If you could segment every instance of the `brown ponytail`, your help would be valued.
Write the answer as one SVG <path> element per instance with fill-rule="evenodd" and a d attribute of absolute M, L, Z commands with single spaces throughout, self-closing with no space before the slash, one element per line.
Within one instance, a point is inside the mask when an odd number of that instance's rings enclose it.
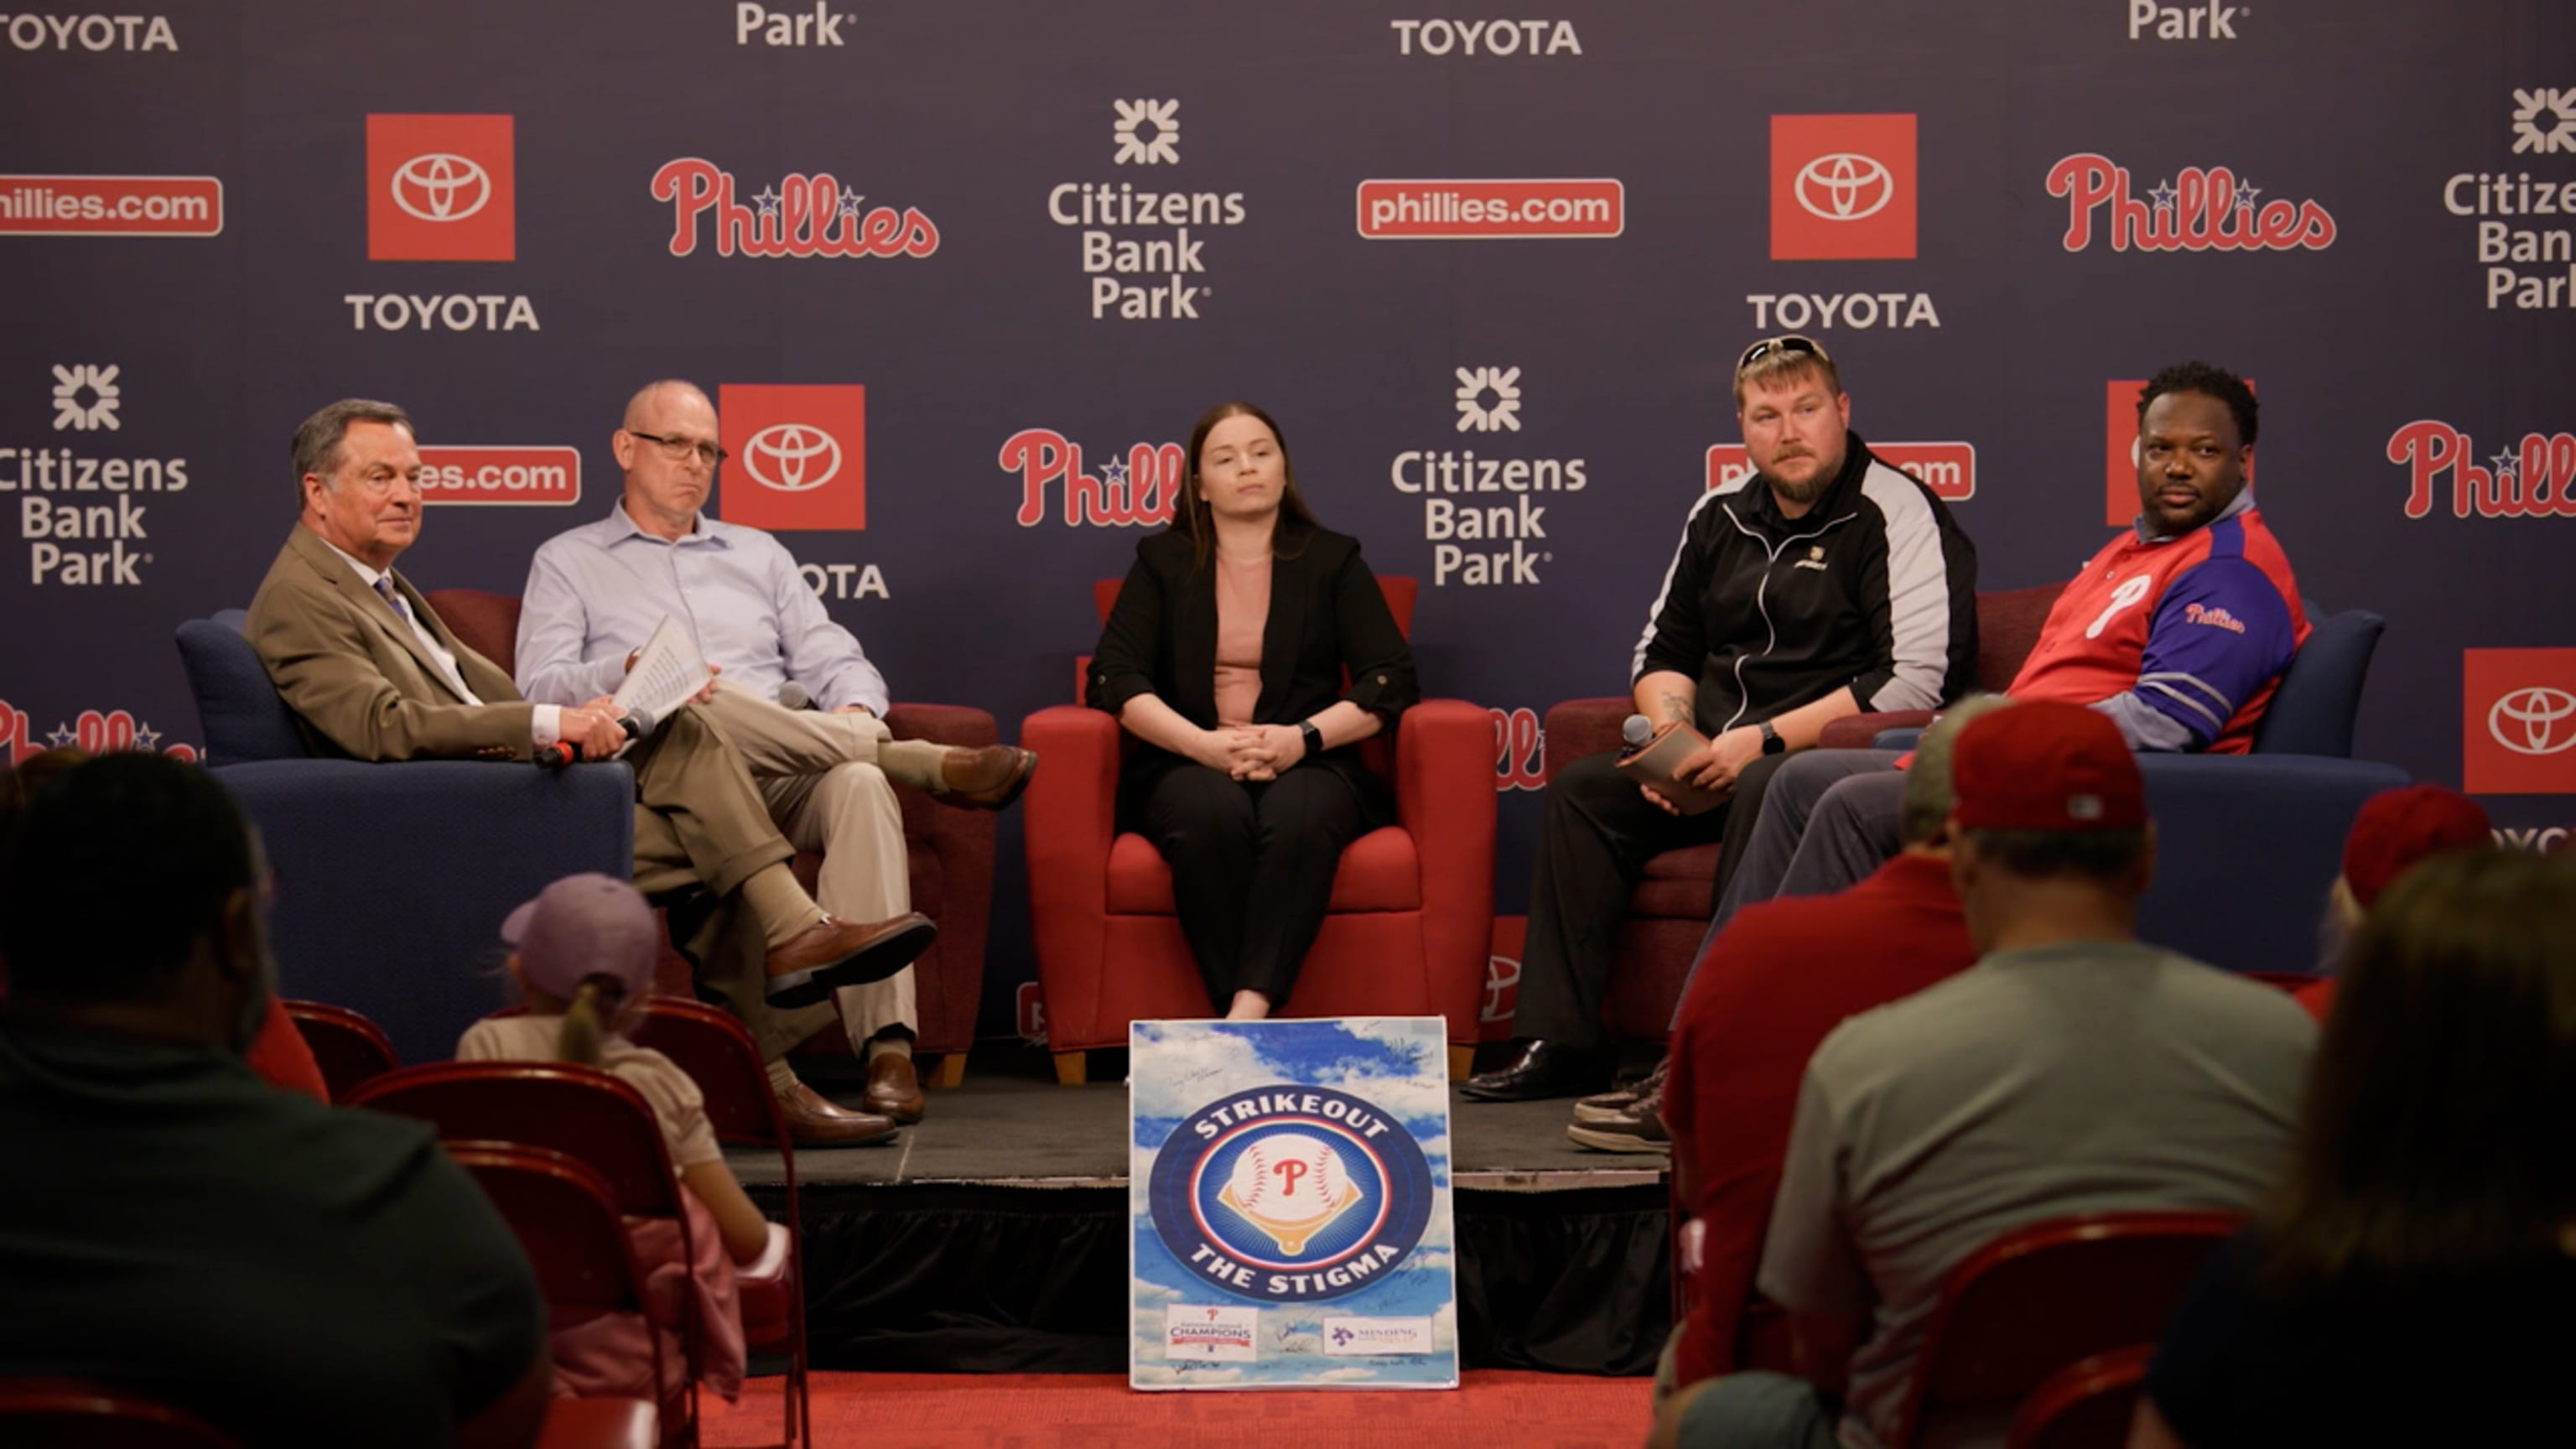
<path fill-rule="evenodd" d="M 600 1065 L 606 1019 L 613 1016 L 624 997 L 624 986 L 613 977 L 598 973 L 582 979 L 565 1011 L 555 1047 L 560 1060 L 591 1066 Z"/>

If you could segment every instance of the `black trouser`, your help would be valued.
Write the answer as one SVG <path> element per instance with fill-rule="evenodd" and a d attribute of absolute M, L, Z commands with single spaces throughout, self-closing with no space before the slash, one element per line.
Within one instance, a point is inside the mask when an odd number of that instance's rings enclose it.
<path fill-rule="evenodd" d="M 1198 964 L 1215 1012 L 1223 1014 L 1238 990 L 1259 991 L 1274 1004 L 1284 1002 L 1326 913 L 1340 854 L 1367 826 L 1366 811 L 1351 784 L 1327 768 L 1292 768 L 1272 782 L 1240 782 L 1213 768 L 1181 762 L 1164 773 L 1138 801 L 1137 829 L 1153 842 L 1170 866 L 1180 923 Z"/>
<path fill-rule="evenodd" d="M 1712 900 L 1750 837 L 1767 781 L 1786 756 L 1759 756 L 1741 772 L 1729 803 L 1697 816 L 1673 817 L 1643 798 L 1636 784 L 1617 770 L 1615 753 L 1584 756 L 1550 777 L 1530 901 L 1513 1035 L 1559 1042 L 1579 1049 L 1599 1045 L 1603 1036 L 1601 1013 L 1618 932 L 1648 859 L 1665 851 L 1721 840 L 1722 847 Z"/>

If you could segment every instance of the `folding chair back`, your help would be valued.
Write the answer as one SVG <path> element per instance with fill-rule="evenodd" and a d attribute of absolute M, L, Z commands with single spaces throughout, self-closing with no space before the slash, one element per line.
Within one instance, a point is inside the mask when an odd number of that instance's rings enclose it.
<path fill-rule="evenodd" d="M 571 1063 L 453 1062 L 404 1067 L 363 1084 L 351 1103 L 432 1123 L 442 1139 L 506 1142 L 550 1148 L 581 1161 L 606 1181 L 621 1212 L 631 1216 L 680 1219 L 684 1241 L 688 1233 L 677 1178 L 650 1104 L 633 1087 L 603 1070 Z"/>
<path fill-rule="evenodd" d="M 1909 1449 L 1932 1417 L 1991 1415 L 2000 1422 L 2042 1382 L 2077 1359 L 2156 1340 L 2208 1254 L 2242 1224 L 2240 1213 L 2192 1211 L 2142 1211 L 2077 1215 L 2030 1224 L 2002 1234 L 1951 1269 L 1927 1327 L 1906 1409 L 1900 1419 L 1893 1449 Z"/>
<path fill-rule="evenodd" d="M 288 999 L 280 1002 L 312 1053 L 334 1102 L 346 1102 L 354 1090 L 366 1080 L 396 1069 L 399 1064 L 389 1039 L 378 1025 L 354 1009 L 322 1002 Z"/>
<path fill-rule="evenodd" d="M 2154 1344 L 2139 1344 L 2081 1360 L 2051 1377 L 2026 1399 L 2011 1424 L 2005 1449 L 2122 1449 L 2128 1441 L 2130 1422 L 2155 1350 Z"/>
<path fill-rule="evenodd" d="M 0 1377 L 0 1441 L 22 1449 L 238 1449 L 237 1441 L 183 1411 L 122 1390 L 84 1380 L 48 1377 Z"/>

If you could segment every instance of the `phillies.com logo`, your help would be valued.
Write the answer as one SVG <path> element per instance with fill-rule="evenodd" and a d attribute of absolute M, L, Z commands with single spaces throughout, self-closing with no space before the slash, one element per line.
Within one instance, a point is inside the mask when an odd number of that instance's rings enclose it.
<path fill-rule="evenodd" d="M 2061 243 L 2068 252 L 2082 251 L 2092 243 L 2095 210 L 2107 209 L 2107 232 L 2113 250 L 2166 251 L 2325 249 L 2335 241 L 2336 223 L 2316 201 L 2260 200 L 2261 188 L 2246 184 L 2227 168 L 2183 168 L 2172 181 L 2161 181 L 2141 199 L 2133 194 L 2131 171 L 2098 154 L 2084 153 L 2061 158 L 2047 173 L 2048 194 L 2069 200 L 2069 223 Z"/>
<path fill-rule="evenodd" d="M 650 191 L 654 199 L 674 204 L 674 230 L 668 245 L 672 256 L 690 256 L 697 248 L 701 217 L 712 219 L 716 249 L 720 256 L 827 258 L 931 256 L 941 240 L 936 225 L 916 208 L 865 207 L 863 193 L 844 189 L 829 173 L 791 174 L 763 189 L 746 204 L 737 201 L 735 177 L 708 160 L 688 156 L 667 162 L 653 175 Z"/>
<path fill-rule="evenodd" d="M 1034 527 L 1047 516 L 1046 492 L 1050 485 L 1060 487 L 1065 525 L 1127 526 L 1170 522 L 1185 485 L 1185 451 L 1178 443 L 1135 443 L 1122 460 L 1113 458 L 1095 475 L 1086 470 L 1081 447 L 1056 430 L 1032 427 L 1013 434 L 1000 448 L 996 462 L 1003 471 L 1020 475 L 1023 493 L 1015 520 L 1021 527 Z"/>
<path fill-rule="evenodd" d="M 2424 518 L 2432 509 L 2439 481 L 2448 474 L 2451 510 L 2455 517 L 2521 517 L 2576 516 L 2576 434 L 2526 432 L 2518 446 L 2492 454 L 2490 467 L 2475 461 L 2476 448 L 2470 435 L 2442 421 L 2426 419 L 2408 423 L 2394 431 L 2385 449 L 2388 461 L 2410 468 L 2410 486 L 2404 513 L 2410 518 Z"/>
<path fill-rule="evenodd" d="M 48 749 L 70 747 L 94 755 L 130 750 L 158 751 L 189 762 L 199 758 L 198 749 L 186 743 L 162 744 L 164 735 L 122 708 L 113 711 L 83 710 L 75 718 L 40 736 L 33 728 L 29 715 L 0 699 L 0 747 L 13 765 Z"/>

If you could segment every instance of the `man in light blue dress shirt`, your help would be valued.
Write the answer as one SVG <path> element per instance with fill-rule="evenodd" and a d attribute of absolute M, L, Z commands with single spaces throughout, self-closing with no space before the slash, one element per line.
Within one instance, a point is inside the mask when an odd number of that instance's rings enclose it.
<path fill-rule="evenodd" d="M 620 502 L 605 519 L 560 534 L 537 550 L 526 586 L 516 648 L 517 684 L 531 700 L 573 702 L 611 693 L 665 616 L 687 634 L 720 677 L 708 707 L 740 750 L 787 840 L 825 856 L 816 894 L 823 908 L 847 919 L 874 920 L 909 909 L 906 853 L 892 780 L 919 786 L 950 804 L 999 809 L 1017 797 L 1035 766 L 1033 753 L 1004 745 L 972 750 L 890 738 L 887 685 L 850 632 L 830 618 L 785 548 L 765 531 L 710 519 L 701 512 L 722 456 L 716 410 L 702 390 L 682 380 L 650 383 L 632 398 L 610 445 L 625 478 Z M 853 1047 L 868 1064 L 867 1108 L 905 1122 L 918 1121 L 924 1104 L 909 1055 L 919 1022 L 910 967 L 881 982 L 838 990 L 837 1001 Z"/>

